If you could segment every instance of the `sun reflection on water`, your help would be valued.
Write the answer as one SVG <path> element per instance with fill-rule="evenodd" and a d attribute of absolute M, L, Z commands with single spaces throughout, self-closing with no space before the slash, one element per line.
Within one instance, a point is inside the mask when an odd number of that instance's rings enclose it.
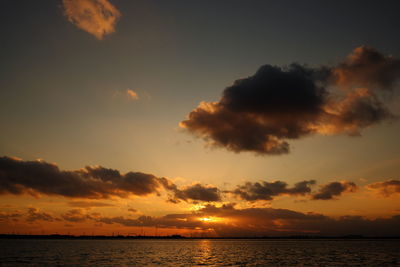
<path fill-rule="evenodd" d="M 199 244 L 199 253 L 198 258 L 199 262 L 196 263 L 203 265 L 204 264 L 209 264 L 211 259 L 212 259 L 212 253 L 210 240 L 206 239 L 203 239 L 205 240 L 201 240 L 198 244 Z"/>

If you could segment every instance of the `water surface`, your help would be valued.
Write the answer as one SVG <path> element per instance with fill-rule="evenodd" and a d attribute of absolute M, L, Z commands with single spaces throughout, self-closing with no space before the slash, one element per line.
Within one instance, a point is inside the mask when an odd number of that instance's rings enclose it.
<path fill-rule="evenodd" d="M 214 266 L 381 266 L 400 266 L 400 240 L 250 240 L 241 240 L 237 239 L 225 240 L 28 240 L 2 239 L 0 243 L 0 266 L 56 266 L 144 266 L 164 265 L 169 266 L 197 266 L 201 265 Z"/>

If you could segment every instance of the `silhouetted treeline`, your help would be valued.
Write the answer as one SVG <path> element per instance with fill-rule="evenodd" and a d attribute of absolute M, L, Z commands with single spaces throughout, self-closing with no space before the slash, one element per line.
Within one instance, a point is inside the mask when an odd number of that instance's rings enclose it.
<path fill-rule="evenodd" d="M 9 234 L 0 234 L 0 239 L 79 239 L 121 239 L 186 239 L 190 240 L 197 239 L 257 239 L 261 240 L 268 239 L 309 239 L 307 240 L 314 239 L 400 239 L 400 236 L 367 236 L 357 235 L 335 236 L 309 236 L 305 235 L 283 236 L 273 236 L 251 237 L 187 237 L 179 235 L 159 236 L 145 236 L 117 235 L 113 236 L 101 235 L 62 235 L 58 234 L 46 235 L 31 235 Z"/>

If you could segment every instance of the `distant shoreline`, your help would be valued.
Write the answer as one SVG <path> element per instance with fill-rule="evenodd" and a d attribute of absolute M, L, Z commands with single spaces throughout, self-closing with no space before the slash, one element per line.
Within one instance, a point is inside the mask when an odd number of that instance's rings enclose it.
<path fill-rule="evenodd" d="M 400 236 L 363 236 L 357 235 L 335 236 L 274 236 L 252 237 L 187 237 L 179 235 L 163 236 L 130 236 L 118 235 L 114 236 L 96 235 L 82 235 L 78 236 L 72 235 L 61 235 L 57 234 L 47 235 L 30 235 L 8 234 L 0 234 L 0 239 L 34 239 L 57 240 L 105 240 L 143 240 L 156 239 L 163 240 L 167 239 L 184 240 L 200 240 L 209 239 L 216 240 L 239 239 L 267 240 L 312 240 L 333 240 L 337 239 L 344 240 L 352 240 L 385 239 L 400 239 Z"/>

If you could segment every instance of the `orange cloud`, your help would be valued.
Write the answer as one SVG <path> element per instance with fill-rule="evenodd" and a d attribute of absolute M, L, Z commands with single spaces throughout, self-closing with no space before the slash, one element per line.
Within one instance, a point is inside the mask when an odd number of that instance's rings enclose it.
<path fill-rule="evenodd" d="M 391 90 L 397 81 L 400 71 L 400 61 L 392 56 L 385 56 L 373 48 L 368 46 L 360 46 L 353 50 L 351 54 L 347 56 L 346 60 L 333 69 L 333 77 L 337 85 L 344 89 L 348 89 L 354 86 L 358 87 L 360 86 L 370 88 Z"/>
<path fill-rule="evenodd" d="M 130 89 L 127 89 L 126 93 L 129 98 L 129 99 L 134 100 L 138 100 L 139 98 L 138 94 L 134 91 Z"/>
<path fill-rule="evenodd" d="M 63 0 L 64 13 L 68 20 L 79 28 L 95 36 L 99 40 L 103 39 L 106 34 L 110 34 L 115 32 L 115 25 L 117 21 L 121 14 L 108 0 Z"/>
<path fill-rule="evenodd" d="M 366 188 L 376 193 L 381 196 L 385 197 L 389 197 L 393 195 L 400 195 L 400 180 L 399 180 L 391 179 L 393 180 L 389 180 L 381 182 L 377 182 L 367 185 Z"/>

